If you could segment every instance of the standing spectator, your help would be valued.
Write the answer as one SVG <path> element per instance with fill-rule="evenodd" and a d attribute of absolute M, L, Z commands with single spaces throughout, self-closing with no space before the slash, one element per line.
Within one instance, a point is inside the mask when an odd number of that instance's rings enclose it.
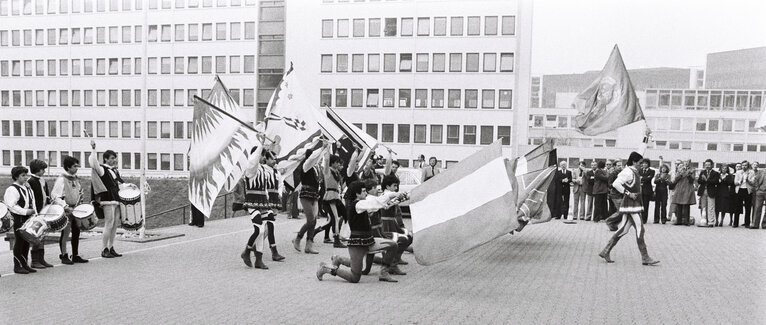
<path fill-rule="evenodd" d="M 704 161 L 704 169 L 700 174 L 697 180 L 699 187 L 697 193 L 700 198 L 700 208 L 702 211 L 702 215 L 707 218 L 700 220 L 699 226 L 713 227 L 716 220 L 716 210 L 715 206 L 718 187 L 720 180 L 720 174 L 713 169 L 714 162 L 710 159 Z"/>
<path fill-rule="evenodd" d="M 655 171 L 650 168 L 650 161 L 647 157 L 641 160 L 639 173 L 640 177 L 641 187 L 641 198 L 643 210 L 641 214 L 641 218 L 644 225 L 648 221 L 649 208 L 649 203 L 652 199 L 653 193 L 652 185 L 652 181 L 655 175 Z"/>
<path fill-rule="evenodd" d="M 567 162 L 563 160 L 559 163 L 559 167 L 556 171 L 552 185 L 555 185 L 554 210 L 556 211 L 552 211 L 552 217 L 556 219 L 565 218 L 568 216 L 570 192 L 570 185 L 572 182 L 572 173 L 567 168 Z"/>
<path fill-rule="evenodd" d="M 573 200 L 573 219 L 578 220 L 576 219 L 583 220 L 584 218 L 586 205 L 585 204 L 585 193 L 583 187 L 583 178 L 585 171 L 585 162 L 581 160 L 579 163 L 579 166 L 572 171 L 572 192 L 574 197 Z"/>
<path fill-rule="evenodd" d="M 615 214 L 618 210 L 621 204 L 622 199 L 622 195 L 613 188 L 612 189 L 611 185 L 617 177 L 617 175 L 621 172 L 622 168 L 622 163 L 620 159 L 614 159 L 612 168 L 608 171 L 608 213 L 611 215 Z"/>
<path fill-rule="evenodd" d="M 671 183 L 675 188 L 672 199 L 672 201 L 676 206 L 676 211 L 677 217 L 675 225 L 690 225 L 690 206 L 696 204 L 694 188 L 694 177 L 695 171 L 690 168 L 691 164 L 691 160 L 681 163 L 677 167 L 676 174 Z"/>
<path fill-rule="evenodd" d="M 735 189 L 734 180 L 735 176 L 731 172 L 728 165 L 724 164 L 719 165 L 721 183 L 719 184 L 718 191 L 716 198 L 716 221 L 715 226 L 722 228 L 726 213 L 728 213 L 730 217 L 730 221 L 733 217 L 734 205 L 734 199 L 736 194 Z"/>
<path fill-rule="evenodd" d="M 594 202 L 593 221 L 596 222 L 606 219 L 607 215 L 607 206 L 608 180 L 607 173 L 605 169 L 605 163 L 601 161 L 597 163 L 597 168 L 594 173 L 594 181 L 593 192 Z"/>
<path fill-rule="evenodd" d="M 744 160 L 740 165 L 735 176 L 735 184 L 737 192 L 737 202 L 738 204 L 733 223 L 733 227 L 739 227 L 739 215 L 744 211 L 744 224 L 741 225 L 749 229 L 752 206 L 751 193 L 754 193 L 754 188 L 747 181 L 750 176 L 753 172 L 748 161 Z"/>
<path fill-rule="evenodd" d="M 422 153 L 415 162 L 413 166 L 413 168 L 420 169 L 422 169 L 427 166 L 425 162 L 425 157 Z"/>
<path fill-rule="evenodd" d="M 585 214 L 585 220 L 588 221 L 593 220 L 594 207 L 594 203 L 593 188 L 595 184 L 595 172 L 598 168 L 598 164 L 596 160 L 591 161 L 591 169 L 586 171 L 583 177 L 583 187 L 585 194 L 585 207 L 586 205 Z"/>
<path fill-rule="evenodd" d="M 678 217 L 677 206 L 673 199 L 675 190 L 675 184 L 673 181 L 676 177 L 677 173 L 679 169 L 683 164 L 681 160 L 677 159 L 672 170 L 671 171 L 669 176 L 670 180 L 668 184 L 668 200 L 670 203 L 670 208 L 668 212 L 669 219 L 671 223 L 676 224 L 680 221 L 677 220 Z"/>
<path fill-rule="evenodd" d="M 422 182 L 424 182 L 437 175 L 440 173 L 440 168 L 441 167 L 437 166 L 437 161 L 438 162 L 436 157 L 430 157 L 429 160 L 429 164 L 425 167 L 423 168 L 422 177 Z"/>
<path fill-rule="evenodd" d="M 753 167 L 754 173 L 752 182 L 754 189 L 754 201 L 753 205 L 754 214 L 752 218 L 752 222 L 751 229 L 757 229 L 760 227 L 766 230 L 766 216 L 764 216 L 764 206 L 766 203 L 766 170 L 758 170 L 758 163 L 753 161 Z"/>
<path fill-rule="evenodd" d="M 661 155 L 660 157 L 660 166 L 659 173 L 654 177 L 655 189 L 655 200 L 654 219 L 653 223 L 656 224 L 660 222 L 664 225 L 667 221 L 667 211 L 666 211 L 668 199 L 668 185 L 670 182 L 669 167 L 663 163 Z"/>

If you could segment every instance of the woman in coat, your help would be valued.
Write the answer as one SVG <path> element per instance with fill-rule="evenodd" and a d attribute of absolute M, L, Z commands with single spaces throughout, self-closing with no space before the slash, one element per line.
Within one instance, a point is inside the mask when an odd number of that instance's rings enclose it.
<path fill-rule="evenodd" d="M 655 198 L 654 221 L 655 224 L 660 222 L 664 225 L 667 221 L 668 188 L 670 181 L 669 168 L 666 164 L 661 164 L 659 171 L 654 178 L 655 190 Z"/>
<path fill-rule="evenodd" d="M 719 189 L 716 196 L 716 222 L 715 226 L 722 227 L 725 216 L 728 212 L 731 220 L 735 211 L 735 205 L 733 201 L 736 197 L 735 187 L 735 175 L 731 173 L 730 166 L 724 164 L 720 165 L 721 182 L 719 185 Z"/>
<path fill-rule="evenodd" d="M 694 185 L 695 183 L 695 172 L 690 165 L 690 161 L 676 165 L 677 168 L 675 177 L 671 180 L 671 184 L 675 185 L 675 190 L 672 198 L 672 202 L 677 205 L 677 221 L 675 225 L 690 225 L 690 206 L 696 204 L 696 197 Z"/>

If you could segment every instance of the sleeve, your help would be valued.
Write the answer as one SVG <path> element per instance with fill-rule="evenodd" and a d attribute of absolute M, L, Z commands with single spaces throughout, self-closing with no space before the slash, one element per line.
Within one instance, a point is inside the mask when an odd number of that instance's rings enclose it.
<path fill-rule="evenodd" d="M 302 171 L 305 172 L 309 171 L 312 168 L 317 165 L 318 162 L 321 157 L 322 152 L 317 152 L 310 149 L 309 149 L 305 152 L 306 157 L 302 164 Z"/>
<path fill-rule="evenodd" d="M 709 183 L 713 184 L 717 184 L 721 183 L 721 180 L 720 173 L 713 171 L 709 180 Z"/>
<path fill-rule="evenodd" d="M 625 195 L 626 189 L 623 184 L 627 183 L 631 181 L 633 176 L 631 171 L 630 168 L 625 168 L 618 174 L 616 180 L 612 183 L 612 187 L 619 192 Z"/>
<path fill-rule="evenodd" d="M 259 170 L 260 164 L 260 160 L 263 150 L 263 146 L 259 146 L 253 154 L 248 157 L 248 163 L 247 167 L 245 171 L 245 176 L 249 178 L 255 177 Z"/>
<path fill-rule="evenodd" d="M 4 194 L 4 204 L 8 207 L 9 211 L 15 214 L 22 215 L 26 215 L 28 210 L 19 206 L 18 203 L 20 196 L 17 189 L 16 190 L 12 184 L 6 190 Z"/>
<path fill-rule="evenodd" d="M 351 157 L 349 162 L 348 165 L 346 173 L 347 173 L 347 177 L 351 177 L 354 173 L 358 165 L 360 157 L 360 153 L 359 150 L 354 150 Z"/>
<path fill-rule="evenodd" d="M 358 213 L 367 212 L 374 212 L 378 210 L 386 207 L 386 203 L 391 199 L 385 195 L 381 196 L 368 196 L 365 200 L 361 200 L 357 202 L 355 208 Z"/>
<path fill-rule="evenodd" d="M 608 182 L 608 177 L 605 171 L 600 170 L 596 172 L 594 176 L 595 178 L 596 179 L 603 182 Z"/>
<path fill-rule="evenodd" d="M 63 206 L 67 205 L 63 198 L 64 198 L 64 177 L 58 177 L 55 182 L 52 190 L 51 191 L 51 199 L 52 203 L 58 205 Z"/>
<path fill-rule="evenodd" d="M 103 167 L 99 164 L 98 159 L 98 157 L 96 149 L 92 149 L 91 153 L 88 159 L 92 169 L 96 171 L 96 172 L 99 176 L 103 176 L 104 175 L 104 171 Z"/>
<path fill-rule="evenodd" d="M 391 151 L 389 151 L 388 157 L 386 160 L 384 172 L 384 175 L 389 175 L 391 171 L 392 167 L 393 157 L 393 155 Z"/>
<path fill-rule="evenodd" d="M 330 162 L 331 154 L 329 149 L 323 152 L 323 161 L 322 165 L 323 175 L 325 179 L 332 176 L 330 168 Z"/>

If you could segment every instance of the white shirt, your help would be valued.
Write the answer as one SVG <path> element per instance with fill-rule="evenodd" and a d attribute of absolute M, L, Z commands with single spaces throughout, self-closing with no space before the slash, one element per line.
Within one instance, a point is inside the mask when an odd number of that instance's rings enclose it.
<path fill-rule="evenodd" d="M 633 166 L 629 166 L 623 169 L 618 175 L 614 182 L 613 181 L 612 187 L 616 189 L 619 193 L 625 194 L 627 190 L 626 191 L 626 186 L 629 187 L 633 185 L 632 183 L 636 181 L 636 179 L 633 172 L 638 170 Z"/>
<path fill-rule="evenodd" d="M 6 190 L 4 194 L 4 202 L 8 207 L 9 211 L 15 214 L 20 215 L 27 215 L 27 210 L 32 209 L 33 211 L 37 211 L 35 206 L 34 197 L 32 190 L 26 186 L 22 186 L 20 190 L 17 187 L 18 185 L 14 183 L 13 185 L 9 186 Z M 22 196 L 24 200 L 25 205 L 21 206 L 17 203 Z M 22 192 L 20 197 L 19 192 Z"/>

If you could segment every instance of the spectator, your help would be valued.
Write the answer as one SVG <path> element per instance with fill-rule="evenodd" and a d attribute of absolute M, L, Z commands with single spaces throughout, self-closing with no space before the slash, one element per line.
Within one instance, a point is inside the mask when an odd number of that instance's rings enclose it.
<path fill-rule="evenodd" d="M 644 225 L 648 221 L 649 208 L 649 203 L 652 199 L 653 195 L 652 181 L 655 175 L 655 171 L 650 168 L 650 160 L 646 158 L 641 160 L 639 168 L 639 173 L 641 185 L 641 198 L 643 210 L 641 214 L 641 219 Z"/>
<path fill-rule="evenodd" d="M 570 192 L 570 186 L 572 183 L 572 173 L 567 168 L 567 162 L 563 160 L 559 163 L 559 168 L 556 170 L 552 186 L 554 186 L 554 211 L 551 211 L 553 218 L 558 219 L 562 218 L 566 219 L 568 215 Z"/>
<path fill-rule="evenodd" d="M 425 157 L 422 153 L 418 158 L 418 160 L 414 163 L 413 168 L 422 169 L 427 166 L 426 165 L 425 161 Z"/>
<path fill-rule="evenodd" d="M 739 214 L 744 211 L 744 224 L 741 225 L 749 229 L 752 206 L 752 198 L 751 193 L 754 193 L 754 189 L 751 184 L 748 183 L 748 178 L 754 173 L 751 168 L 749 162 L 745 160 L 741 164 L 741 168 L 738 169 L 735 178 L 735 185 L 737 188 L 737 200 L 739 208 L 735 213 L 735 218 L 733 227 L 739 227 Z"/>
<path fill-rule="evenodd" d="M 425 167 L 423 167 L 422 178 L 422 182 L 424 182 L 437 175 L 440 173 L 440 168 L 441 167 L 437 166 L 437 161 L 438 162 L 436 157 L 430 157 L 429 160 L 429 164 Z"/>
<path fill-rule="evenodd" d="M 677 159 L 672 170 L 670 171 L 669 178 L 670 180 L 668 184 L 668 200 L 670 203 L 670 208 L 668 212 L 669 219 L 672 224 L 678 224 L 677 216 L 678 218 L 677 206 L 674 202 L 672 198 L 674 197 L 675 187 L 675 183 L 673 183 L 674 178 L 675 179 L 677 171 L 683 162 L 679 159 Z"/>
<path fill-rule="evenodd" d="M 715 226 L 722 228 L 726 213 L 728 213 L 731 221 L 733 217 L 734 207 L 734 199 L 736 196 L 734 181 L 735 177 L 729 170 L 730 166 L 724 164 L 719 165 L 721 183 L 718 188 L 716 199 L 716 221 Z M 733 164 L 731 168 L 734 168 Z"/>
<path fill-rule="evenodd" d="M 622 195 L 610 186 L 617 177 L 617 176 L 622 169 L 622 163 L 620 159 L 615 159 L 612 163 L 612 168 L 608 170 L 608 202 L 608 213 L 611 215 L 615 214 L 621 205 Z M 610 164 L 608 161 L 607 168 Z"/>
<path fill-rule="evenodd" d="M 572 174 L 573 179 L 572 180 L 573 206 L 573 219 L 577 219 L 582 220 L 585 218 L 585 194 L 583 186 L 583 178 L 585 171 L 585 162 L 581 160 L 579 164 L 578 168 L 573 169 Z"/>
<path fill-rule="evenodd" d="M 591 169 L 586 171 L 583 177 L 583 189 L 585 193 L 585 204 L 586 208 L 584 212 L 585 214 L 585 220 L 589 221 L 593 220 L 594 208 L 594 199 L 593 188 L 595 184 L 595 172 L 598 168 L 598 164 L 596 160 L 591 161 Z"/>
<path fill-rule="evenodd" d="M 655 189 L 655 200 L 654 219 L 653 223 L 656 224 L 660 222 L 664 225 L 667 221 L 667 217 L 668 189 L 668 185 L 670 182 L 669 167 L 663 163 L 661 155 L 660 157 L 660 166 L 659 173 L 654 177 Z"/>
<path fill-rule="evenodd" d="M 606 219 L 607 215 L 607 204 L 608 182 L 607 172 L 605 169 L 605 163 L 602 161 L 598 161 L 596 169 L 594 173 L 594 181 L 593 192 L 594 202 L 593 221 L 596 222 Z"/>
<path fill-rule="evenodd" d="M 700 198 L 700 202 L 699 206 L 704 217 L 700 221 L 699 226 L 713 227 L 715 225 L 716 217 L 716 210 L 715 206 L 718 187 L 721 181 L 719 173 L 713 169 L 714 162 L 710 159 L 704 161 L 704 169 L 700 174 L 697 180 L 699 187 L 697 193 Z"/>
<path fill-rule="evenodd" d="M 753 161 L 753 168 L 754 172 L 751 183 L 752 183 L 754 188 L 753 203 L 754 216 L 753 214 L 751 229 L 758 229 L 759 227 L 766 229 L 766 216 L 764 216 L 764 206 L 766 203 L 766 170 L 758 170 L 758 163 Z"/>
<path fill-rule="evenodd" d="M 675 190 L 671 199 L 676 206 L 677 221 L 675 225 L 690 225 L 690 206 L 696 204 L 694 188 L 694 179 L 695 171 L 691 167 L 691 160 L 677 165 L 676 174 L 671 183 L 675 186 Z"/>

